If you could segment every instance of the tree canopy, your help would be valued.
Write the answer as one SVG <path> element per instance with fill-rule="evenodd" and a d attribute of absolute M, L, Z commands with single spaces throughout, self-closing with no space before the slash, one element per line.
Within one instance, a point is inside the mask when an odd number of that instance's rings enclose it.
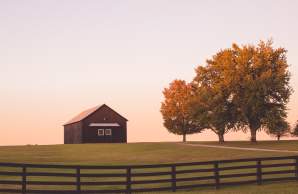
<path fill-rule="evenodd" d="M 187 141 L 186 140 L 186 135 L 200 132 L 202 128 L 198 123 L 194 121 L 193 117 L 191 115 L 190 109 L 190 105 L 192 94 L 191 85 L 182 80 L 175 80 L 170 84 L 169 88 L 165 88 L 163 92 L 165 99 L 161 106 L 161 111 L 164 121 L 164 125 L 168 130 L 169 132 L 180 135 L 183 135 L 183 142 Z"/>
<path fill-rule="evenodd" d="M 290 75 L 286 58 L 286 50 L 283 48 L 274 49 L 272 45 L 272 41 L 265 42 L 261 41 L 257 47 L 249 45 L 241 47 L 235 44 L 234 44 L 232 49 L 235 55 L 236 65 L 238 72 L 235 76 L 238 76 L 237 81 L 235 89 L 235 100 L 241 114 L 239 121 L 249 127 L 251 134 L 251 141 L 256 142 L 256 133 L 257 131 L 267 127 L 270 122 L 280 118 L 280 115 L 285 116 L 286 114 L 286 105 L 289 100 L 290 95 L 292 91 L 291 87 L 289 85 Z"/>
<path fill-rule="evenodd" d="M 241 46 L 234 44 L 229 48 L 221 50 L 207 60 L 205 65 L 201 65 L 196 68 L 196 74 L 191 84 L 186 84 L 184 81 L 176 80 L 171 84 L 169 89 L 164 90 L 165 101 L 162 105 L 161 111 L 163 115 L 166 127 L 175 133 L 181 134 L 181 130 L 177 130 L 178 123 L 180 123 L 178 128 L 182 128 L 181 121 L 186 119 L 193 124 L 186 127 L 188 134 L 195 133 L 203 128 L 210 129 L 218 135 L 220 143 L 224 141 L 224 134 L 231 130 L 237 130 L 241 129 L 245 132 L 249 130 L 251 135 L 251 141 L 256 143 L 256 137 L 257 131 L 263 130 L 280 138 L 288 132 L 289 127 L 286 121 L 287 111 L 286 106 L 293 89 L 289 86 L 290 75 L 286 55 L 287 51 L 283 48 L 273 48 L 273 41 L 270 40 L 266 42 L 260 41 L 258 45 L 245 45 Z"/>
<path fill-rule="evenodd" d="M 296 121 L 295 125 L 292 132 L 291 133 L 292 136 L 297 137 L 298 137 L 298 121 Z"/>
<path fill-rule="evenodd" d="M 279 119 L 272 120 L 267 126 L 267 128 L 266 133 L 277 138 L 277 140 L 280 140 L 281 137 L 285 137 L 289 135 L 290 133 L 290 127 L 287 121 L 283 118 L 279 118 Z"/>
<path fill-rule="evenodd" d="M 196 119 L 198 123 L 211 130 L 217 134 L 220 143 L 224 143 L 224 134 L 225 134 L 232 129 L 235 128 L 237 111 L 233 98 L 233 91 L 231 87 L 232 79 L 227 79 L 221 75 L 224 74 L 226 66 L 229 66 L 232 62 L 232 54 L 229 50 L 225 50 L 216 54 L 211 60 L 207 60 L 207 66 L 203 67 L 199 66 L 196 70 L 196 75 L 192 83 L 193 88 L 195 96 L 192 102 L 192 110 L 194 119 Z"/>

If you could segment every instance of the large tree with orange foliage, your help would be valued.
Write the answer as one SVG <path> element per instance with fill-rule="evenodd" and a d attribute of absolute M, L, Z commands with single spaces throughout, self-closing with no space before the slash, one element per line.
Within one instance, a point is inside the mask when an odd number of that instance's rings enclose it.
<path fill-rule="evenodd" d="M 199 66 L 196 70 L 196 75 L 192 83 L 193 88 L 195 96 L 193 100 L 192 110 L 194 119 L 208 129 L 214 132 L 218 137 L 220 143 L 224 143 L 224 135 L 233 129 L 236 129 L 237 117 L 237 112 L 236 105 L 234 102 L 234 98 L 233 89 L 231 86 L 233 82 L 233 76 L 227 76 L 227 74 L 232 72 L 230 66 L 231 66 L 233 62 L 233 53 L 228 50 L 223 50 L 212 57 L 214 58 L 207 60 L 207 64 L 205 67 Z M 226 67 L 228 69 L 227 73 L 225 72 Z"/>
<path fill-rule="evenodd" d="M 235 102 L 236 102 L 241 114 L 240 121 L 241 122 L 248 126 L 251 134 L 251 141 L 256 143 L 256 132 L 259 130 L 265 129 L 270 127 L 270 123 L 274 122 L 275 119 L 286 118 L 286 105 L 292 92 L 291 88 L 289 85 L 290 75 L 286 58 L 286 50 L 283 48 L 273 48 L 273 41 L 263 42 L 262 40 L 257 46 L 247 45 L 241 47 L 235 44 L 233 46 L 231 50 L 234 54 L 234 58 L 236 66 L 232 68 L 232 72 L 235 68 L 238 72 L 233 76 L 236 78 L 233 86 L 235 93 Z"/>
<path fill-rule="evenodd" d="M 263 129 L 268 129 L 268 132 L 275 132 L 279 124 L 273 124 L 277 119 L 284 125 L 286 116 L 286 105 L 289 99 L 292 90 L 289 84 L 290 75 L 286 58 L 286 50 L 283 48 L 273 48 L 272 41 L 265 42 L 261 41 L 257 46 L 247 45 L 241 47 L 234 43 L 232 48 L 225 49 L 220 51 L 207 61 L 207 65 L 204 67 L 200 66 L 197 70 L 197 74 L 193 82 L 196 88 L 198 94 L 195 118 L 202 120 L 203 117 L 203 122 L 218 135 L 221 141 L 223 141 L 223 134 L 232 128 L 237 129 L 241 128 L 245 131 L 249 129 L 251 136 L 251 141 L 256 142 L 256 132 Z M 202 95 L 204 98 L 202 104 Z"/>
<path fill-rule="evenodd" d="M 169 88 L 165 88 L 163 92 L 164 96 L 164 102 L 162 102 L 161 109 L 162 117 L 163 115 L 164 125 L 168 131 L 175 134 L 183 136 L 183 142 L 186 142 L 186 135 L 200 132 L 202 128 L 192 117 L 190 110 L 190 104 L 192 96 L 192 92 L 191 85 L 182 80 L 175 80 L 170 84 Z"/>

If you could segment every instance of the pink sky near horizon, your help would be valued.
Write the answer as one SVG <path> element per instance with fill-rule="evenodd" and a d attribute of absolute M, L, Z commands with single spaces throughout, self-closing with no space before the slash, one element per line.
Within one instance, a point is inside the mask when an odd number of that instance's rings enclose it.
<path fill-rule="evenodd" d="M 288 121 L 293 125 L 298 118 L 298 102 L 297 98 L 298 84 L 298 24 L 297 1 L 238 1 L 234 0 L 220 1 L 201 1 L 155 0 L 151 1 L 139 0 L 110 1 L 102 0 L 47 0 L 43 1 L 31 0 L 24 1 L 16 0 L 1 0 L 0 5 L 0 81 L 0 133 L 0 145 L 49 144 L 63 144 L 63 123 L 85 109 L 105 103 L 128 119 L 128 142 L 167 141 L 180 141 L 181 137 L 168 133 L 163 126 L 160 111 L 160 104 L 163 99 L 162 90 L 175 78 L 191 81 L 195 74 L 194 69 L 222 48 L 230 47 L 233 42 L 240 44 L 257 44 L 259 40 L 273 38 L 275 47 L 285 47 L 288 51 L 288 59 L 291 75 L 291 85 L 295 91 L 290 100 Z M 218 140 L 215 134 L 209 132 L 188 136 L 188 140 Z M 248 140 L 250 135 L 239 132 L 226 134 L 226 140 Z M 266 133 L 258 133 L 258 139 L 272 139 Z"/>

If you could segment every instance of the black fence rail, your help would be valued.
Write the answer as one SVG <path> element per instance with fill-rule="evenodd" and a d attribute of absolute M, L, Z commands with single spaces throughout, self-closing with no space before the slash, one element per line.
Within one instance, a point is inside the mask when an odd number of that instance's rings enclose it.
<path fill-rule="evenodd" d="M 145 165 L 102 166 L 53 165 L 37 164 L 0 163 L 0 193 L 24 193 L 60 194 L 83 193 L 125 193 L 129 194 L 139 192 L 162 191 L 175 191 L 179 189 L 184 189 L 204 187 L 213 187 L 218 189 L 222 186 L 230 185 L 251 184 L 256 184 L 260 185 L 265 182 L 288 180 L 294 180 L 298 181 L 298 156 L 288 156 L 284 157 L 275 157 L 212 161 L 204 162 L 181 163 L 173 164 Z"/>

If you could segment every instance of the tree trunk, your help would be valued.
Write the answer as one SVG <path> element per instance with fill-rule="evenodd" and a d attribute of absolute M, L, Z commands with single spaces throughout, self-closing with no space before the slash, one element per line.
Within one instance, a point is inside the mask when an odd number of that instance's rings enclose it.
<path fill-rule="evenodd" d="M 280 135 L 278 135 L 277 138 L 278 141 L 280 141 Z"/>
<path fill-rule="evenodd" d="M 186 134 L 183 134 L 183 142 L 186 142 Z"/>
<path fill-rule="evenodd" d="M 222 144 L 224 143 L 224 134 L 220 133 L 217 134 L 219 139 L 219 143 Z"/>
<path fill-rule="evenodd" d="M 256 137 L 257 130 L 252 128 L 250 128 L 251 136 L 251 140 L 250 138 L 251 142 L 256 143 L 257 142 Z"/>
<path fill-rule="evenodd" d="M 249 126 L 251 134 L 251 138 L 250 139 L 252 143 L 256 143 L 257 141 L 256 137 L 257 133 L 257 131 L 261 126 L 260 121 L 257 119 L 253 119 L 249 121 Z"/>

